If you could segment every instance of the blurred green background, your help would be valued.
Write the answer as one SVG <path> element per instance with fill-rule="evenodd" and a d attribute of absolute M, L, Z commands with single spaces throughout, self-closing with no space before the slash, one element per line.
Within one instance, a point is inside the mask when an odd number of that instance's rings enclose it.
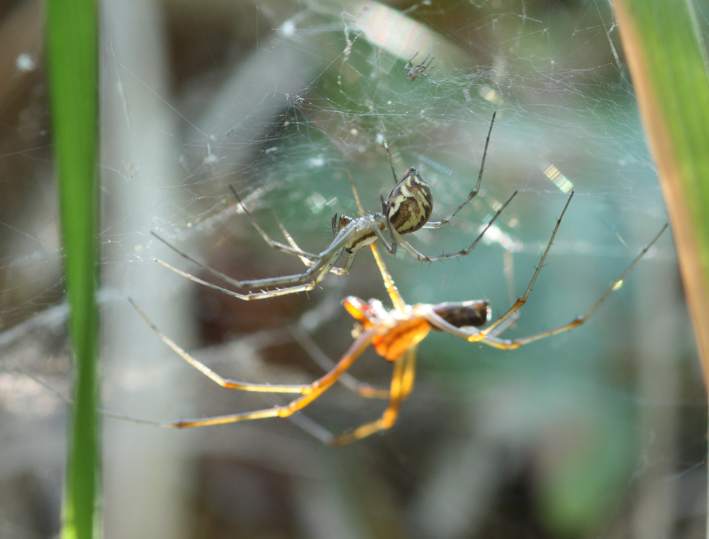
<path fill-rule="evenodd" d="M 415 245 L 434 255 L 466 245 L 509 192 L 521 191 L 485 242 L 466 258 L 426 266 L 402 255 L 385 258 L 405 298 L 412 303 L 488 297 L 498 315 L 522 291 L 564 201 L 554 169 L 574 184 L 577 193 L 533 295 L 511 335 L 524 335 L 567 321 L 584 310 L 667 220 L 653 165 L 647 152 L 612 13 L 606 2 L 519 0 L 374 4 L 363 2 L 103 2 L 100 63 L 102 76 L 102 360 L 104 408 L 112 413 L 157 420 L 213 415 L 271 405 L 276 400 L 220 390 L 169 352 L 128 307 L 124 296 L 133 296 L 166 333 L 222 373 L 257 382 L 292 382 L 313 379 L 319 368 L 292 339 L 292 327 L 306 332 L 334 359 L 351 343 L 351 322 L 338 305 L 344 294 L 385 298 L 371 255 L 361 251 L 349 279 L 329 278 L 313 293 L 245 304 L 194 286 L 151 262 L 158 255 L 188 269 L 149 236 L 153 229 L 237 279 L 298 272 L 298 261 L 267 249 L 234 207 L 227 185 L 237 187 L 261 225 L 277 235 L 276 215 L 306 250 L 319 250 L 331 240 L 330 217 L 335 212 L 355 213 L 347 176 L 351 174 L 371 211 L 393 182 L 382 142 L 390 144 L 398 172 L 415 165 L 432 185 L 436 217 L 453 210 L 472 187 L 491 113 L 498 110 L 481 196 L 446 229 L 416 233 Z M 433 537 L 437 538 L 702 537 L 705 517 L 705 399 L 669 233 L 589 324 L 576 331 L 512 352 L 498 352 L 435 333 L 420 348 L 417 387 L 394 430 L 345 449 L 325 448 L 297 423 L 271 421 L 178 433 L 108 418 L 104 422 L 104 512 L 106 537 Z M 45 538 L 57 532 L 64 458 L 68 357 L 51 153 L 40 3 L 28 1 L 3 6 L 0 29 L 6 82 L 0 90 L 1 243 L 0 286 L 0 452 L 0 536 Z M 308 418 L 336 432 L 378 415 L 380 406 L 337 388 L 306 412 Z M 370 354 L 355 368 L 357 377 L 384 385 L 390 368 Z M 414 81 L 407 77 L 406 60 L 422 61 L 430 53 L 433 65 Z M 698 10 L 701 27 L 706 31 L 709 12 Z"/>

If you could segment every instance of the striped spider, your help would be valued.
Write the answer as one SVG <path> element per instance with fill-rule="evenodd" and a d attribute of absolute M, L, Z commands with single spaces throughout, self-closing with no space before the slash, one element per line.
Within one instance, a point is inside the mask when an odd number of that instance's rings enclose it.
<path fill-rule="evenodd" d="M 418 261 L 432 262 L 467 255 L 475 248 L 487 230 L 516 195 L 516 191 L 505 201 L 471 243 L 458 251 L 437 256 L 429 256 L 420 252 L 402 236 L 423 229 L 438 229 L 449 223 L 462 209 L 476 197 L 480 190 L 490 138 L 496 114 L 492 113 L 476 182 L 464 201 L 459 204 L 449 216 L 437 221 L 429 221 L 434 205 L 430 187 L 414 168 L 410 168 L 399 181 L 392 163 L 391 167 L 395 185 L 387 196 L 381 198 L 381 212 L 363 213 L 356 217 L 335 214 L 332 219 L 333 239 L 325 249 L 317 254 L 305 251 L 296 246 L 290 235 L 279 222 L 280 229 L 290 245 L 274 240 L 254 221 L 235 190 L 231 188 L 238 203 L 249 218 L 252 226 L 268 245 L 282 252 L 299 257 L 307 267 L 303 272 L 290 275 L 250 280 L 238 280 L 201 262 L 178 248 L 154 232 L 151 234 L 178 255 L 225 283 L 229 288 L 203 279 L 176 267 L 159 258 L 154 259 L 164 267 L 193 282 L 242 300 L 256 300 L 312 290 L 327 274 L 346 275 L 349 271 L 357 252 L 365 246 L 380 242 L 390 254 L 395 254 L 399 245 Z M 344 265 L 336 265 L 344 258 Z"/>
<path fill-rule="evenodd" d="M 664 226 L 582 315 L 575 317 L 565 324 L 524 337 L 509 339 L 501 336 L 518 318 L 534 287 L 574 193 L 572 191 L 566 201 L 543 251 L 523 293 L 502 315 L 492 322 L 490 303 L 486 300 L 473 300 L 432 304 L 407 304 L 401 296 L 374 243 L 370 247 L 378 267 L 393 308 L 386 309 L 380 300 L 372 299 L 367 301 L 351 296 L 342 301 L 344 308 L 355 320 L 354 341 L 336 363 L 332 363 L 326 373 L 310 384 L 257 384 L 224 378 L 188 353 L 158 329 L 137 306 L 133 305 L 146 322 L 162 341 L 186 362 L 223 388 L 253 392 L 298 395 L 288 403 L 246 412 L 194 419 L 182 419 L 167 423 L 161 426 L 178 429 L 223 425 L 270 418 L 288 418 L 306 408 L 347 375 L 347 371 L 370 346 L 381 357 L 394 366 L 388 391 L 364 384 L 347 385 L 363 397 L 388 399 L 388 404 L 380 417 L 337 436 L 327 433 L 320 438 L 332 445 L 344 445 L 367 437 L 379 431 L 390 429 L 396 422 L 402 402 L 410 395 L 414 387 L 416 352 L 418 344 L 428 336 L 432 330 L 444 332 L 472 343 L 479 343 L 502 350 L 516 350 L 525 345 L 575 329 L 586 323 L 614 291 L 619 289 L 628 275 L 664 232 L 668 225 Z M 364 213 L 355 190 L 355 196 L 360 214 Z"/>

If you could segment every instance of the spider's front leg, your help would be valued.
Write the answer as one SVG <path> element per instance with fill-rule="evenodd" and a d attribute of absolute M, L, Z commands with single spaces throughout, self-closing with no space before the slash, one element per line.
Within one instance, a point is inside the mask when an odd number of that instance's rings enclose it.
<path fill-rule="evenodd" d="M 465 256 L 472 252 L 484 236 L 488 230 L 494 223 L 508 205 L 514 198 L 519 191 L 514 191 L 496 212 L 481 231 L 476 237 L 470 245 L 456 252 L 450 253 L 446 253 L 436 256 L 430 256 L 420 252 L 407 241 L 402 238 L 400 242 L 403 248 L 412 256 L 419 261 L 428 262 L 432 262 L 454 258 L 461 256 Z"/>
<path fill-rule="evenodd" d="M 230 184 L 229 188 L 241 209 L 248 219 L 251 226 L 261 237 L 268 246 L 276 250 L 289 254 L 297 256 L 303 260 L 306 265 L 310 265 L 304 261 L 317 260 L 318 256 L 303 250 L 298 246 L 282 224 L 280 220 L 276 219 L 278 226 L 290 245 L 288 246 L 271 238 L 265 231 L 256 221 L 244 202 L 238 194 L 234 187 Z M 158 237 L 161 241 L 165 241 Z M 152 234 L 157 237 L 157 234 Z"/>
<path fill-rule="evenodd" d="M 440 228 L 451 221 L 459 212 L 477 196 L 480 190 L 482 180 L 484 172 L 488 149 L 492 131 L 496 117 L 497 112 L 495 111 L 492 116 L 485 141 L 483 152 L 476 182 L 464 201 L 458 205 L 455 209 L 449 216 L 444 218 L 439 221 L 429 221 L 423 228 L 434 229 Z"/>

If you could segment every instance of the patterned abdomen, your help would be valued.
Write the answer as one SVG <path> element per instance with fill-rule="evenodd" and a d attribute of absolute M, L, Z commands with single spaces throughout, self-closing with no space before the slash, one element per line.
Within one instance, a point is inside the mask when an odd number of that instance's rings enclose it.
<path fill-rule="evenodd" d="M 385 214 L 394 229 L 400 234 L 413 232 L 421 228 L 430 218 L 433 208 L 433 202 L 430 188 L 417 173 L 415 169 L 410 168 L 404 178 L 397 183 L 385 200 Z"/>

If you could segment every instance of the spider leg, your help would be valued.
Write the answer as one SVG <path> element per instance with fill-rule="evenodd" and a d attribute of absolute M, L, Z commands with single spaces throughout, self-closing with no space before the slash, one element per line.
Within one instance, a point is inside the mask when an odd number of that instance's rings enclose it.
<path fill-rule="evenodd" d="M 338 276 L 345 276 L 349 274 L 355 255 L 353 252 L 345 251 L 345 262 L 343 266 L 339 267 L 335 266 L 330 268 L 329 272 Z M 276 222 L 281 232 L 290 246 L 296 251 L 305 253 L 299 246 L 283 224 L 276 217 Z M 360 216 L 365 215 L 358 192 L 351 177 L 348 172 L 348 175 Z M 303 264 L 308 268 L 312 267 L 317 262 L 307 258 L 306 256 L 299 256 Z"/>
<path fill-rule="evenodd" d="M 514 198 L 519 191 L 514 191 L 512 194 L 495 213 L 471 244 L 464 248 L 454 253 L 444 253 L 438 256 L 429 256 L 424 254 L 419 251 L 405 239 L 399 237 L 399 242 L 406 251 L 419 261 L 432 262 L 454 258 L 468 255 L 477 245 L 507 206 Z"/>
<path fill-rule="evenodd" d="M 389 235 L 391 243 L 391 248 L 388 244 L 384 239 L 383 234 L 379 234 L 380 239 L 384 242 L 386 249 L 392 254 L 396 254 L 397 248 L 397 239 L 400 239 L 401 236 L 395 231 L 390 219 L 386 219 L 386 225 Z M 389 214 L 389 208 L 386 200 L 383 195 L 380 195 L 380 199 L 382 210 L 382 214 L 386 216 Z"/>
<path fill-rule="evenodd" d="M 491 334 L 499 326 L 504 323 L 525 305 L 534 287 L 542 269 L 545 261 L 559 229 L 565 214 L 574 195 L 574 191 L 571 191 L 561 212 L 558 217 L 543 253 L 540 257 L 534 271 L 522 296 L 518 297 L 511 307 L 495 321 L 479 333 L 483 338 Z"/>
<path fill-rule="evenodd" d="M 354 180 L 350 172 L 346 170 L 345 173 L 347 177 L 350 184 L 353 195 L 354 200 L 360 217 L 366 215 L 366 213 L 362 204 L 360 196 Z"/>
<path fill-rule="evenodd" d="M 391 234 L 391 238 L 387 239 L 384 234 L 380 229 L 375 227 L 373 230 L 378 239 L 383 245 L 388 252 L 393 255 L 396 254 L 398 245 L 397 236 L 394 231 L 392 227 L 390 222 L 387 222 L 387 228 Z"/>
<path fill-rule="evenodd" d="M 506 350 L 514 350 L 526 344 L 525 339 L 519 339 L 511 340 L 501 339 L 491 335 L 484 335 L 482 331 L 476 328 L 472 327 L 459 328 L 451 324 L 435 313 L 431 311 L 430 313 L 426 313 L 425 317 L 432 326 L 442 331 L 471 342 L 481 343 L 494 348 Z M 572 329 L 571 327 L 564 329 L 559 328 L 548 332 L 544 332 L 544 336 L 537 336 L 534 340 L 550 336 Z"/>
<path fill-rule="evenodd" d="M 326 371 L 331 370 L 335 364 L 327 355 L 307 333 L 296 327 L 289 328 L 294 339 L 316 364 Z M 388 389 L 376 387 L 366 383 L 361 382 L 353 376 L 348 373 L 344 373 L 338 381 L 350 390 L 362 397 L 366 398 L 385 399 L 389 398 L 389 393 Z"/>
<path fill-rule="evenodd" d="M 480 340 L 481 343 L 496 349 L 507 350 L 516 350 L 525 345 L 545 338 L 554 336 L 579 327 L 588 320 L 587 318 L 579 317 L 561 326 L 526 337 L 511 339 L 503 339 L 489 335 Z"/>
<path fill-rule="evenodd" d="M 501 339 L 491 335 L 484 335 L 482 330 L 472 327 L 468 327 L 462 328 L 454 326 L 432 311 L 424 315 L 428 322 L 434 327 L 442 331 L 471 342 L 478 342 L 497 349 L 510 350 L 516 349 L 527 343 L 525 342 L 520 344 L 517 339 L 516 341 Z M 549 332 L 549 335 L 543 336 L 551 336 L 572 328 L 562 330 Z"/>
<path fill-rule="evenodd" d="M 249 220 L 249 222 L 252 227 L 270 247 L 285 253 L 295 255 L 302 259 L 317 260 L 318 255 L 300 249 L 300 247 L 291 245 L 289 246 L 277 241 L 273 240 L 256 221 L 238 194 L 234 187 L 230 184 L 229 188 L 242 210 Z M 283 232 L 284 228 L 282 224 L 278 222 L 280 228 Z M 159 239 L 164 242 L 160 237 Z"/>
<path fill-rule="evenodd" d="M 668 227 L 667 222 L 651 240 L 621 273 L 603 292 L 582 315 L 576 317 L 564 324 L 541 332 L 524 337 L 512 339 L 502 339 L 498 337 L 504 330 L 508 329 L 509 316 L 506 323 L 499 323 L 492 331 L 488 331 L 489 327 L 484 330 L 480 330 L 473 328 L 457 328 L 444 320 L 433 312 L 426 314 L 426 319 L 433 325 L 441 330 L 472 342 L 479 342 L 488 346 L 505 350 L 515 350 L 527 344 L 572 330 L 579 327 L 588 321 L 597 310 L 608 298 L 613 292 L 621 288 L 626 278 L 652 246 L 656 243 Z M 518 314 L 519 308 L 514 313 Z"/>
<path fill-rule="evenodd" d="M 271 288 L 255 291 L 239 292 L 207 281 L 173 266 L 163 260 L 155 258 L 155 262 L 186 279 L 198 284 L 244 301 L 264 299 L 313 290 L 318 283 L 328 271 L 322 271 L 318 274 L 312 271 L 315 267 L 311 267 L 303 273 L 284 277 L 263 280 L 263 282 L 270 281 L 262 287 L 270 286 Z M 250 281 L 254 288 L 258 287 L 258 281 Z M 211 274 L 217 270 L 210 270 Z M 278 280 L 278 284 L 273 283 Z"/>
<path fill-rule="evenodd" d="M 206 281 L 185 271 L 178 269 L 162 259 L 154 258 L 157 263 L 179 275 L 198 284 L 214 289 L 243 300 L 261 299 L 299 292 L 312 290 L 333 267 L 343 250 L 342 246 L 348 239 L 346 235 L 336 241 L 332 242 L 328 248 L 318 255 L 318 259 L 305 271 L 301 273 L 278 277 L 239 281 L 203 263 L 189 255 L 155 233 L 150 233 L 181 257 L 200 267 L 204 270 L 236 288 L 246 288 L 246 292 L 239 292 Z M 254 293 L 253 289 L 260 289 Z"/>
<path fill-rule="evenodd" d="M 491 337 L 495 337 L 501 334 L 510 329 L 513 324 L 520 318 L 521 312 L 518 310 L 513 314 L 506 320 L 498 325 L 495 329 L 488 334 Z"/>
<path fill-rule="evenodd" d="M 281 278 L 270 278 L 254 280 L 238 280 L 231 277 L 222 272 L 211 267 L 183 251 L 173 244 L 153 231 L 150 234 L 179 256 L 201 268 L 216 277 L 238 288 L 258 288 L 282 285 L 278 281 L 282 279 L 286 285 L 292 278 L 303 274 L 292 275 Z M 313 268 L 322 263 L 322 258 L 314 255 L 316 259 L 313 263 L 309 263 L 309 268 Z M 160 259 L 155 258 L 155 261 L 166 267 L 175 271 L 173 267 Z M 275 279 L 277 281 L 272 283 L 266 281 L 271 281 Z M 185 273 L 177 271 L 181 274 Z"/>
<path fill-rule="evenodd" d="M 437 314 L 432 309 L 422 315 L 426 318 L 426 319 L 434 328 L 460 338 L 467 340 L 471 340 L 475 337 L 479 336 L 482 331 L 474 327 L 467 327 L 463 328 L 455 326 Z"/>
<path fill-rule="evenodd" d="M 389 402 L 386 408 L 380 417 L 376 420 L 362 424 L 354 429 L 346 432 L 335 437 L 331 440 L 330 444 L 334 446 L 343 446 L 370 436 L 375 433 L 380 431 L 389 429 L 394 426 L 398 417 L 401 404 L 406 397 L 405 392 L 408 359 L 414 352 L 414 348 L 406 351 L 403 357 L 395 362 L 390 387 L 390 393 Z"/>
<path fill-rule="evenodd" d="M 403 310 L 406 306 L 406 303 L 402 297 L 375 244 L 371 244 L 370 249 L 381 275 L 385 289 L 394 307 L 399 310 Z"/>
<path fill-rule="evenodd" d="M 387 142 L 384 142 L 383 146 L 387 154 L 387 155 L 395 186 L 398 182 L 398 177 L 395 171 L 395 169 L 393 159 L 390 148 Z"/>
<path fill-rule="evenodd" d="M 352 262 L 353 255 L 350 254 L 347 258 L 344 267 L 332 267 L 329 272 L 338 276 L 346 276 L 349 272 Z M 292 236 L 277 218 L 276 222 L 289 245 L 297 250 L 302 251 Z M 314 264 L 313 261 L 303 256 L 298 256 L 306 268 L 310 267 Z"/>
<path fill-rule="evenodd" d="M 299 397 L 284 405 L 280 405 L 248 412 L 194 419 L 183 419 L 163 424 L 164 427 L 177 429 L 202 427 L 229 424 L 240 422 L 270 418 L 286 418 L 310 405 L 334 384 L 355 362 L 369 346 L 374 332 L 368 331 L 359 336 L 339 361 L 334 368 L 310 384 L 306 385 L 307 390 Z"/>
<path fill-rule="evenodd" d="M 276 223 L 287 242 L 288 242 L 289 246 L 298 251 L 302 251 L 291 234 L 288 231 L 279 219 L 276 217 L 275 219 Z M 312 266 L 312 260 L 308 257 L 298 255 L 299 258 L 305 267 L 309 267 Z"/>
<path fill-rule="evenodd" d="M 483 342 L 494 347 L 506 349 L 515 349 L 532 342 L 572 330 L 586 323 L 596 311 L 608 298 L 613 292 L 621 288 L 629 273 L 633 270 L 648 251 L 659 239 L 668 227 L 666 222 L 651 240 L 621 273 L 603 292 L 593 304 L 581 315 L 576 317 L 567 323 L 554 328 L 525 337 L 513 339 L 499 339 L 495 337 L 503 332 L 498 327 L 496 331 L 492 332 Z"/>
<path fill-rule="evenodd" d="M 157 326 L 131 298 L 127 298 L 130 304 L 140 316 L 146 324 L 173 352 L 184 360 L 188 364 L 199 371 L 216 384 L 226 389 L 238 390 L 252 392 L 308 394 L 309 388 L 309 384 L 281 384 L 277 385 L 269 384 L 263 384 L 243 382 L 228 378 L 223 377 L 201 362 L 192 356 L 171 339 L 161 332 Z"/>
<path fill-rule="evenodd" d="M 417 349 L 418 348 L 414 347 L 408 350 L 403 359 L 405 363 L 404 372 L 402 375 L 402 390 L 401 395 L 403 399 L 407 398 L 412 392 L 414 387 L 415 379 L 416 355 Z"/>
<path fill-rule="evenodd" d="M 371 243 L 370 249 L 381 275 L 385 288 L 391 300 L 394 307 L 398 309 L 403 309 L 406 305 L 397 288 L 377 248 L 375 243 Z M 358 191 L 351 176 L 349 178 L 353 194 L 360 215 L 364 215 L 364 211 Z M 391 247 L 378 228 L 374 231 L 382 242 L 389 252 L 395 252 L 396 238 L 392 235 L 393 241 Z M 349 263 L 350 265 L 355 255 L 350 255 Z"/>
<path fill-rule="evenodd" d="M 324 445 L 329 445 L 333 438 L 333 434 L 321 424 L 301 412 L 297 414 L 293 415 L 288 418 L 288 421 L 299 427 L 302 431 L 311 436 Z"/>
<path fill-rule="evenodd" d="M 344 253 L 345 260 L 343 265 L 339 267 L 332 268 L 330 271 L 334 274 L 343 276 L 348 275 L 350 271 L 355 258 L 355 252 L 345 250 Z M 338 270 L 336 274 L 335 270 Z"/>
<path fill-rule="evenodd" d="M 364 424 L 350 431 L 328 439 L 330 444 L 336 446 L 342 446 L 367 437 L 379 431 L 391 428 L 398 418 L 401 402 L 412 392 L 415 379 L 415 347 L 406 351 L 403 358 L 395 362 L 389 392 L 389 403 L 379 419 Z M 370 249 L 381 275 L 386 290 L 393 304 L 396 309 L 404 309 L 406 305 L 397 288 L 375 244 L 371 244 Z"/>
<path fill-rule="evenodd" d="M 450 222 L 462 209 L 464 207 L 476 197 L 479 192 L 482 180 L 491 135 L 497 112 L 495 111 L 492 116 L 484 145 L 483 153 L 477 179 L 472 191 L 470 191 L 465 200 L 455 208 L 451 215 L 438 221 L 429 221 L 423 228 L 437 229 Z"/>

